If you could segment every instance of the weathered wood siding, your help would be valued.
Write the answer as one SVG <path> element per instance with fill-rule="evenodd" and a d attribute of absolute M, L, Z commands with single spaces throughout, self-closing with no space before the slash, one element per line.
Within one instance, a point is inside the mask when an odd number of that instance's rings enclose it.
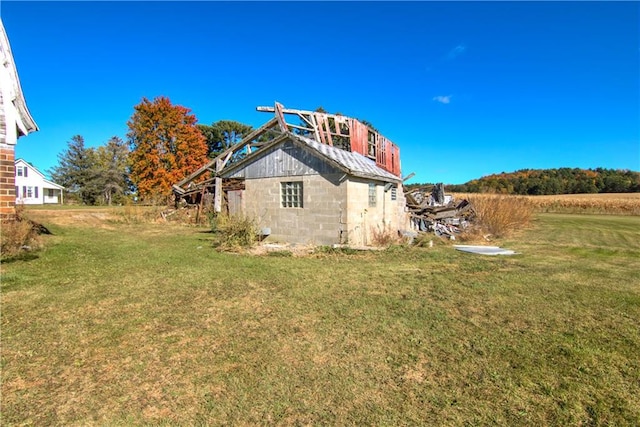
<path fill-rule="evenodd" d="M 229 175 L 224 175 L 225 178 L 241 178 L 250 179 L 278 177 L 336 174 L 341 172 L 322 159 L 286 140 L 284 143 L 270 150 L 241 169 Z"/>

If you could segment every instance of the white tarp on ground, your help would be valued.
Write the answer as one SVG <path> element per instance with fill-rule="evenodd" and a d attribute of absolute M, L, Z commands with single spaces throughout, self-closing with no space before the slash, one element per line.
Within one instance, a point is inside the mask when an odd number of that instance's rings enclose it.
<path fill-rule="evenodd" d="M 516 254 L 516 251 L 504 249 L 496 246 L 484 246 L 462 245 L 454 245 L 454 248 L 460 251 L 468 252 L 477 254 L 488 255 L 511 255 Z"/>

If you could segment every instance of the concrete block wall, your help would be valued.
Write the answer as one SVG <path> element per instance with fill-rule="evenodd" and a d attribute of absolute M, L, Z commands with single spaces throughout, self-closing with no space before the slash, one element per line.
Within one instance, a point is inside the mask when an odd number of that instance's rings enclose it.
<path fill-rule="evenodd" d="M 339 176 L 326 177 L 322 175 L 306 175 L 304 176 L 278 177 L 255 179 L 246 179 L 245 184 L 245 206 L 247 215 L 256 219 L 260 227 L 269 227 L 272 231 L 267 241 L 320 245 L 329 245 L 345 241 L 346 213 L 346 183 L 336 184 L 339 180 Z M 303 184 L 303 208 L 286 208 L 281 206 L 281 182 L 295 182 L 300 180 Z"/>
<path fill-rule="evenodd" d="M 369 245 L 373 243 L 375 233 L 387 232 L 396 235 L 399 230 L 407 230 L 409 225 L 409 218 L 406 211 L 406 201 L 402 191 L 402 186 L 399 185 L 396 191 L 396 200 L 391 200 L 391 190 L 384 192 L 384 183 L 357 179 L 353 179 L 348 182 L 347 190 L 348 196 L 347 215 L 347 229 L 348 243 L 352 245 Z M 376 183 L 376 206 L 369 206 L 369 183 Z"/>

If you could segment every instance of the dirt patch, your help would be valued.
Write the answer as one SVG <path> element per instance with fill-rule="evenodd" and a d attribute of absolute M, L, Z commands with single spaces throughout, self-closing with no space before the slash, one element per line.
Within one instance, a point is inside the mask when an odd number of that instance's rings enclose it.
<path fill-rule="evenodd" d="M 255 255 L 276 255 L 278 254 L 294 256 L 308 256 L 314 252 L 315 246 L 309 245 L 278 243 L 263 243 L 248 249 L 248 253 Z"/>

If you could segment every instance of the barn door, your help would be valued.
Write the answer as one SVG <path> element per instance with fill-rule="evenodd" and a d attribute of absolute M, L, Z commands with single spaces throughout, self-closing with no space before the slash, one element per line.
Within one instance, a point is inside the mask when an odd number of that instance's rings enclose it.
<path fill-rule="evenodd" d="M 244 196 L 244 190 L 228 190 L 227 193 L 228 205 L 228 209 L 229 215 L 236 215 L 240 216 L 244 215 L 244 202 L 243 204 Z"/>

